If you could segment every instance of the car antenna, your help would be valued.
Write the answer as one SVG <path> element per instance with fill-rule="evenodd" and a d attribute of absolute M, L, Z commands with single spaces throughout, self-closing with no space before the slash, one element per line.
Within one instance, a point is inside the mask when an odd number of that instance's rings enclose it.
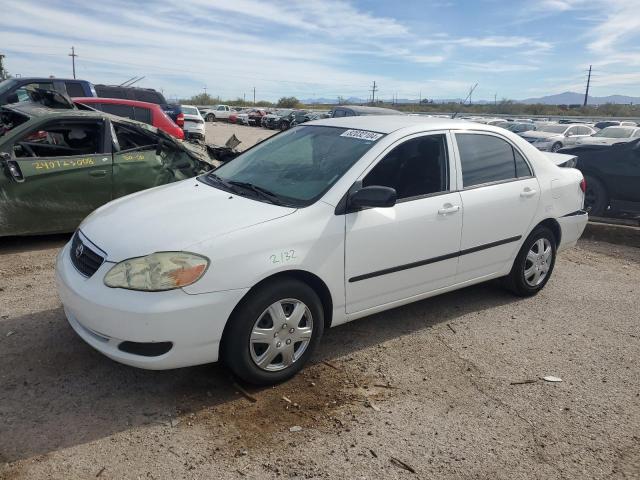
<path fill-rule="evenodd" d="M 473 92 L 476 88 L 478 85 L 478 83 L 476 83 L 470 90 L 467 96 L 461 104 L 462 107 L 470 98 Z M 451 119 L 455 119 L 458 114 L 459 112 L 460 114 L 460 108 L 458 108 L 455 113 L 451 116 Z"/>

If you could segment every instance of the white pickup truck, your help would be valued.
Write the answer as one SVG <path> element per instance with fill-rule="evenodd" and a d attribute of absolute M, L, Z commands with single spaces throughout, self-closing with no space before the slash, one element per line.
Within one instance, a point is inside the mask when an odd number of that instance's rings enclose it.
<path fill-rule="evenodd" d="M 235 112 L 235 109 L 227 105 L 218 105 L 213 108 L 208 108 L 200 109 L 201 114 L 204 118 L 206 122 L 213 122 L 217 120 L 227 120 L 231 114 Z"/>

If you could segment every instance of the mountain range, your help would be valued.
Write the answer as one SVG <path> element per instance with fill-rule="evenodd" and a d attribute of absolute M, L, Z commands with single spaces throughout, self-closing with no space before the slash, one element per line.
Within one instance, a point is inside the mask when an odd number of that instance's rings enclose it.
<path fill-rule="evenodd" d="M 518 103 L 527 104 L 566 105 L 575 105 L 582 104 L 584 100 L 584 94 L 575 92 L 565 92 L 558 94 L 521 100 L 514 100 Z M 640 104 L 640 97 L 634 97 L 622 95 L 612 95 L 608 96 L 600 97 L 589 96 L 588 101 L 588 105 L 599 105 L 608 103 L 621 104 Z M 312 98 L 300 100 L 305 104 L 338 104 L 337 98 Z M 350 97 L 345 99 L 345 103 L 352 104 L 364 104 L 370 100 L 356 97 Z M 434 99 L 435 103 L 463 102 L 461 97 L 456 99 Z M 416 99 L 409 99 L 402 98 L 396 99 L 396 103 L 401 104 L 417 103 Z M 494 100 L 477 100 L 473 99 L 473 104 L 483 104 L 494 103 Z M 388 101 L 387 98 L 382 100 Z"/>

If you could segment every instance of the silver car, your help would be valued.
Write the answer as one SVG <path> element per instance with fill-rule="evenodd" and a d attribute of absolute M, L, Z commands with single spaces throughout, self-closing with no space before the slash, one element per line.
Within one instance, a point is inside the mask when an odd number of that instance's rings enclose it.
<path fill-rule="evenodd" d="M 555 152 L 564 147 L 575 145 L 578 140 L 592 135 L 596 133 L 595 129 L 587 125 L 577 124 L 551 124 L 540 126 L 536 131 L 527 131 L 519 135 L 541 151 L 548 151 Z"/>
<path fill-rule="evenodd" d="M 617 143 L 625 143 L 640 138 L 640 127 L 615 126 L 611 126 L 603 129 L 591 136 L 578 139 L 576 145 L 592 144 L 601 145 L 611 145 Z"/>

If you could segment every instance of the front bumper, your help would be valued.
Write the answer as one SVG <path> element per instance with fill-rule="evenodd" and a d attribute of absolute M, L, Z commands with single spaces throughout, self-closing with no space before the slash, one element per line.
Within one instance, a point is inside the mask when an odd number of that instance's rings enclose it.
<path fill-rule="evenodd" d="M 560 251 L 575 246 L 578 240 L 581 236 L 585 228 L 588 221 L 588 215 L 586 211 L 581 210 L 559 218 L 557 219 L 561 229 L 561 240 L 557 250 Z"/>
<path fill-rule="evenodd" d="M 163 292 L 143 292 L 109 288 L 103 284 L 104 275 L 115 264 L 106 262 L 89 278 L 82 276 L 71 263 L 69 252 L 70 244 L 67 244 L 58 255 L 56 263 L 56 285 L 69 323 L 79 336 L 94 348 L 115 361 L 140 368 L 153 369 L 169 369 L 214 362 L 218 360 L 219 345 L 224 327 L 233 309 L 249 289 L 242 289 L 194 295 L 187 294 L 180 289 Z M 154 356 L 134 354 L 121 350 L 123 342 L 134 342 L 146 344 L 161 342 L 171 342 L 171 348 L 165 353 Z"/>

